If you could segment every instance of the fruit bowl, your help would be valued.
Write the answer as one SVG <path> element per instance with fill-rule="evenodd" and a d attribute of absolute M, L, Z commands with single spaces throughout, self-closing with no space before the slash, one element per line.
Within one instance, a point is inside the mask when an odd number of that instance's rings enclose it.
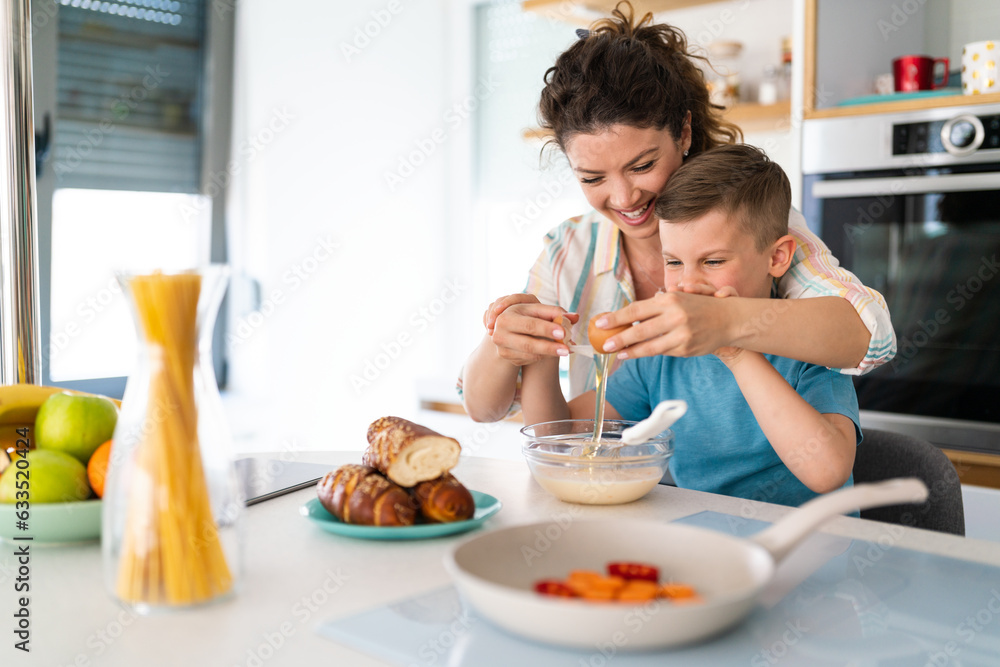
<path fill-rule="evenodd" d="M 620 445 L 621 433 L 638 422 L 619 420 L 604 420 L 602 444 L 591 457 L 588 452 L 594 424 L 594 420 L 561 420 L 530 425 L 521 429 L 524 440 L 522 450 L 534 480 L 547 491 L 563 501 L 581 504 L 620 504 L 634 501 L 644 496 L 658 484 L 666 472 L 673 447 L 674 433 L 668 429 L 640 445 Z"/>
<path fill-rule="evenodd" d="M 102 500 L 96 498 L 90 500 L 56 503 L 32 503 L 29 509 L 28 530 L 19 530 L 16 504 L 0 503 L 0 539 L 11 541 L 16 537 L 32 537 L 32 543 L 72 543 L 100 539 L 101 528 Z"/>

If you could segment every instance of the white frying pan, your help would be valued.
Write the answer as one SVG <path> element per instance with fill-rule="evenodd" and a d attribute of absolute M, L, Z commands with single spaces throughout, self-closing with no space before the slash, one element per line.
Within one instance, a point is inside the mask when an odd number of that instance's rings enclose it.
<path fill-rule="evenodd" d="M 632 519 L 585 520 L 529 524 L 484 532 L 455 546 L 444 561 L 462 596 L 484 617 L 512 633 L 543 642 L 588 650 L 611 642 L 619 649 L 649 649 L 673 646 L 705 639 L 732 627 L 751 612 L 763 587 L 772 579 L 777 564 L 812 531 L 832 517 L 857 509 L 925 501 L 929 492 L 922 481 L 908 478 L 842 489 L 810 501 L 751 538 L 739 538 L 698 527 Z M 661 578 L 693 585 L 705 598 L 702 604 L 675 605 L 663 600 L 640 605 L 589 602 L 541 595 L 533 591 L 534 582 L 544 579 L 564 579 L 573 569 L 603 570 L 608 562 L 635 561 L 659 567 Z"/>

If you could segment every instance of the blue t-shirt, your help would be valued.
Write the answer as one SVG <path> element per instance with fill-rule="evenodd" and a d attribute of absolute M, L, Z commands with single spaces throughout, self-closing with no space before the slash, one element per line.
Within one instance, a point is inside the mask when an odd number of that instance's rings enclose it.
<path fill-rule="evenodd" d="M 649 416 L 656 405 L 665 399 L 684 399 L 688 404 L 688 411 L 672 428 L 675 434 L 674 453 L 669 462 L 670 472 L 679 487 L 786 505 L 797 506 L 819 495 L 800 482 L 781 460 L 765 436 L 729 369 L 714 354 L 690 358 L 659 356 L 628 360 L 609 378 L 606 399 L 625 420 L 640 420 Z M 843 414 L 855 422 L 857 442 L 861 442 L 857 397 L 850 377 L 824 367 L 767 354 L 767 359 L 800 395 L 821 413 Z M 803 438 L 803 447 L 809 447 L 808 439 Z M 853 475 L 845 485 L 853 485 Z"/>

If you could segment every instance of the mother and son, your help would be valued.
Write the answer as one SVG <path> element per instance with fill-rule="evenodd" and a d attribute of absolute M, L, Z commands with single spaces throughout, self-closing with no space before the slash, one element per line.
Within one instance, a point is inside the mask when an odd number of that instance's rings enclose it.
<path fill-rule="evenodd" d="M 680 30 L 645 17 L 636 22 L 627 7 L 582 33 L 547 72 L 538 115 L 566 157 L 593 211 L 563 223 L 546 236 L 544 249 L 530 272 L 525 291 L 493 301 L 484 315 L 485 335 L 464 366 L 459 386 L 467 412 L 477 421 L 496 421 L 521 406 L 525 423 L 594 416 L 595 366 L 591 357 L 574 353 L 569 360 L 569 402 L 560 390 L 558 358 L 570 355 L 565 321 L 587 323 L 596 313 L 609 312 L 596 324 L 605 329 L 637 323 L 606 341 L 603 351 L 616 353 L 607 390 L 607 418 L 644 419 L 661 400 L 680 397 L 689 403 L 688 416 L 673 426 L 676 436 L 670 469 L 677 486 L 794 506 L 850 483 L 855 451 L 862 438 L 851 375 L 862 374 L 892 359 L 896 339 L 883 297 L 842 268 L 793 207 L 787 175 L 758 149 L 738 143 L 743 135 L 710 102 L 703 75 Z"/>

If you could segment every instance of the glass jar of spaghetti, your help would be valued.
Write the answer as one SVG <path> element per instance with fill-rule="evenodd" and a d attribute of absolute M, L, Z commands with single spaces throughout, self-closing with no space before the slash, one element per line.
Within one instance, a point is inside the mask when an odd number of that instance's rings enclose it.
<path fill-rule="evenodd" d="M 242 504 L 229 435 L 212 363 L 212 330 L 228 277 L 228 267 L 214 265 L 199 270 L 118 275 L 136 322 L 139 360 L 128 380 L 114 437 L 103 503 L 102 544 L 106 584 L 114 597 L 140 613 L 163 608 L 182 608 L 210 602 L 234 593 L 241 569 L 238 527 Z"/>

